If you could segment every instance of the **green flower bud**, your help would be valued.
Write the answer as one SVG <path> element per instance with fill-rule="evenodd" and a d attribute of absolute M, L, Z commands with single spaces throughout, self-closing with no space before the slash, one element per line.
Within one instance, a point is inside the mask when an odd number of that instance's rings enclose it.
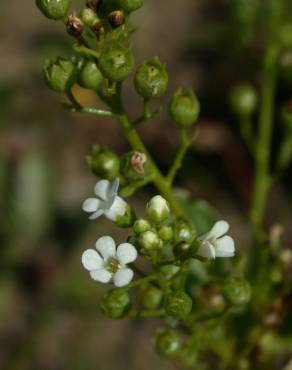
<path fill-rule="evenodd" d="M 159 237 L 164 241 L 168 242 L 172 240 L 174 235 L 174 234 L 173 230 L 171 226 L 166 226 L 166 225 L 159 228 L 158 233 Z"/>
<path fill-rule="evenodd" d="M 87 26 L 89 27 L 93 26 L 98 19 L 96 12 L 93 9 L 89 8 L 85 8 L 81 10 L 80 14 L 80 18 L 83 23 Z"/>
<path fill-rule="evenodd" d="M 152 231 L 148 230 L 150 231 L 146 231 L 139 235 L 139 243 L 140 247 L 146 251 L 156 250 L 162 247 L 162 243 L 158 236 L 156 232 Z"/>
<path fill-rule="evenodd" d="M 234 305 L 241 305 L 245 304 L 249 302 L 251 297 L 251 289 L 250 285 L 245 279 L 239 278 L 232 278 L 225 284 L 224 291 L 225 295 L 229 302 L 233 304 Z"/>
<path fill-rule="evenodd" d="M 151 198 L 146 207 L 146 211 L 148 216 L 154 223 L 159 224 L 164 221 L 168 218 L 170 214 L 170 210 L 168 202 L 161 196 L 157 195 L 152 198 Z"/>
<path fill-rule="evenodd" d="M 156 56 L 155 58 L 146 62 L 139 67 L 135 74 L 134 81 L 135 87 L 138 93 L 143 97 L 148 100 L 152 98 L 156 98 L 162 96 L 166 92 L 168 85 L 168 76 L 165 65 L 164 66 Z"/>
<path fill-rule="evenodd" d="M 103 312 L 109 317 L 113 319 L 120 319 L 126 316 L 129 311 L 131 307 L 131 303 L 129 294 L 123 290 L 118 289 L 116 290 L 112 290 L 110 291 L 105 295 L 100 303 L 100 307 Z"/>
<path fill-rule="evenodd" d="M 84 63 L 79 71 L 78 76 L 78 81 L 79 85 L 87 89 L 90 89 L 96 91 L 99 89 L 103 81 L 103 76 L 98 68 L 96 63 L 92 60 L 89 60 Z"/>
<path fill-rule="evenodd" d="M 230 97 L 230 101 L 231 107 L 234 113 L 240 117 L 244 117 L 252 115 L 255 111 L 257 107 L 258 102 L 258 98 L 257 93 L 252 85 L 248 84 L 242 84 L 232 89 Z"/>
<path fill-rule="evenodd" d="M 200 104 L 195 94 L 191 89 L 187 90 L 178 89 L 174 95 L 170 103 L 169 109 L 169 113 L 171 117 L 176 124 L 180 128 L 187 128 L 194 124 L 198 119 L 200 111 Z"/>
<path fill-rule="evenodd" d="M 127 228 L 132 227 L 136 219 L 136 215 L 133 209 L 133 208 L 128 205 L 127 205 L 125 214 L 122 216 L 118 216 L 115 221 L 115 222 L 119 227 L 123 228 Z"/>
<path fill-rule="evenodd" d="M 129 13 L 138 9 L 141 8 L 144 2 L 144 0 L 114 0 L 114 2 L 118 9 L 121 9 L 128 13 Z"/>
<path fill-rule="evenodd" d="M 104 179 L 113 180 L 119 176 L 119 159 L 117 155 L 113 152 L 107 148 L 97 145 L 93 145 L 91 152 L 91 154 L 86 157 L 87 162 L 92 172 L 97 176 Z"/>
<path fill-rule="evenodd" d="M 125 17 L 123 11 L 117 10 L 116 10 L 112 12 L 108 15 L 108 20 L 110 24 L 113 28 L 115 28 L 119 27 L 124 24 L 125 20 Z"/>
<path fill-rule="evenodd" d="M 173 331 L 167 330 L 162 330 L 157 333 L 154 341 L 155 349 L 159 355 L 160 355 L 167 358 L 175 357 L 179 352 L 182 347 L 182 341 L 178 334 Z"/>
<path fill-rule="evenodd" d="M 143 306 L 147 309 L 153 309 L 158 308 L 162 300 L 163 294 L 161 290 L 150 284 L 149 284 L 142 286 L 140 290 L 140 301 Z"/>
<path fill-rule="evenodd" d="M 178 243 L 180 244 L 175 245 L 174 249 L 173 250 L 175 257 L 176 257 L 180 260 L 185 260 L 190 258 L 191 256 L 191 246 L 189 243 L 183 242 Z"/>
<path fill-rule="evenodd" d="M 70 0 L 36 0 L 36 4 L 37 6 L 40 10 L 47 18 L 55 20 L 59 20 L 63 18 L 67 15 L 71 2 Z"/>
<path fill-rule="evenodd" d="M 133 229 L 136 234 L 140 234 L 145 232 L 151 230 L 152 228 L 150 224 L 147 220 L 143 219 L 137 219 L 134 224 Z"/>
<path fill-rule="evenodd" d="M 180 268 L 178 266 L 174 265 L 165 265 L 160 268 L 160 271 L 161 279 L 165 280 L 169 280 L 173 278 L 175 274 L 177 274 L 179 272 Z"/>
<path fill-rule="evenodd" d="M 151 165 L 146 154 L 136 151 L 132 151 L 123 155 L 121 159 L 121 172 L 125 178 L 129 181 L 136 181 L 145 179 L 149 174 Z"/>
<path fill-rule="evenodd" d="M 167 314 L 176 318 L 182 319 L 189 315 L 192 309 L 192 301 L 191 297 L 184 292 L 176 292 L 174 293 L 169 295 L 166 299 L 165 305 L 165 309 Z"/>
<path fill-rule="evenodd" d="M 55 62 L 51 60 L 47 59 L 44 64 L 43 70 L 45 79 L 49 87 L 53 90 L 59 92 L 65 92 L 69 90 L 75 82 L 76 76 L 76 70 L 74 64 L 70 61 L 62 58 L 58 58 Z"/>
<path fill-rule="evenodd" d="M 194 235 L 193 236 L 193 231 L 188 225 L 188 224 L 183 221 L 178 221 L 175 228 L 175 238 L 177 243 L 184 242 L 188 242 L 189 244 L 192 240 Z"/>
<path fill-rule="evenodd" d="M 99 66 L 104 76 L 111 80 L 116 82 L 120 82 L 126 79 L 132 72 L 134 68 L 134 58 L 131 49 L 125 47 L 121 45 L 116 43 L 112 43 L 111 45 L 105 47 L 102 51 L 99 60 Z"/>

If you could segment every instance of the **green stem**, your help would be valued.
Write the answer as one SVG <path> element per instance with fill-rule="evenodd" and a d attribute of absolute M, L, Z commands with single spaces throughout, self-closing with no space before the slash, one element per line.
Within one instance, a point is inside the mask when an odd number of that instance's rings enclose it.
<path fill-rule="evenodd" d="M 181 146 L 173 163 L 167 176 L 167 180 L 170 186 L 172 184 L 174 180 L 177 173 L 181 167 L 185 156 L 187 151 L 191 145 L 192 141 L 188 139 L 186 130 L 185 129 L 181 131 Z"/>
<path fill-rule="evenodd" d="M 264 78 L 262 92 L 262 101 L 259 120 L 259 134 L 256 151 L 255 177 L 253 190 L 251 212 L 251 219 L 253 228 L 253 232 L 256 239 L 261 239 L 263 232 L 262 227 L 268 192 L 271 185 L 271 179 L 269 166 L 270 162 L 272 137 L 275 102 L 275 95 L 277 76 L 277 67 L 279 52 L 279 48 L 276 44 L 272 44 L 267 51 L 264 64 Z"/>
<path fill-rule="evenodd" d="M 250 116 L 242 116 L 244 117 L 240 117 L 239 122 L 241 134 L 251 154 L 253 154 L 255 141 L 254 138 L 254 134 L 252 125 L 252 121 Z"/>

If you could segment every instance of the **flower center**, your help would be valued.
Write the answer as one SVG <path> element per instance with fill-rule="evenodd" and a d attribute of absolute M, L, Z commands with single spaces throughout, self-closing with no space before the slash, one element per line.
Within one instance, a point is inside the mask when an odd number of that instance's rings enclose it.
<path fill-rule="evenodd" d="M 107 262 L 107 266 L 106 268 L 109 272 L 114 274 L 114 273 L 118 272 L 117 271 L 120 267 L 120 265 L 118 261 L 114 258 L 109 258 Z"/>

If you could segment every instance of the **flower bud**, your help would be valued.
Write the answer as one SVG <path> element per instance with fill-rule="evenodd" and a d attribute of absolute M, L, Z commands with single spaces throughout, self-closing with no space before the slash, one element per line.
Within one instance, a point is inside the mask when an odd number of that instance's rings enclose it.
<path fill-rule="evenodd" d="M 86 2 L 86 6 L 96 12 L 98 11 L 102 3 L 102 0 L 87 0 Z"/>
<path fill-rule="evenodd" d="M 93 26 L 98 19 L 97 16 L 96 12 L 90 8 L 85 8 L 81 10 L 80 14 L 80 18 L 81 20 L 85 25 L 89 27 Z"/>
<path fill-rule="evenodd" d="M 185 260 L 190 258 L 191 256 L 191 246 L 189 243 L 183 242 L 181 242 L 174 246 L 173 252 L 176 258 L 177 258 L 180 260 Z"/>
<path fill-rule="evenodd" d="M 78 38 L 81 36 L 84 29 L 84 23 L 80 20 L 82 19 L 78 18 L 75 11 L 73 11 L 69 14 L 67 23 L 66 25 L 67 33 L 73 37 Z"/>
<path fill-rule="evenodd" d="M 194 124 L 198 119 L 200 111 L 200 104 L 195 94 L 191 89 L 185 90 L 179 89 L 174 95 L 170 103 L 169 110 L 170 115 L 173 120 L 179 128 L 187 128 Z"/>
<path fill-rule="evenodd" d="M 133 229 L 136 234 L 140 234 L 145 232 L 151 230 L 151 227 L 152 228 L 150 224 L 147 220 L 143 219 L 137 219 L 134 224 Z"/>
<path fill-rule="evenodd" d="M 109 317 L 112 319 L 119 319 L 125 317 L 129 311 L 131 307 L 131 303 L 129 294 L 123 290 L 118 289 L 116 290 L 112 290 L 110 291 L 105 295 L 100 303 L 100 307 L 103 312 Z"/>
<path fill-rule="evenodd" d="M 160 268 L 160 275 L 161 279 L 165 280 L 169 280 L 173 278 L 175 274 L 177 274 L 179 272 L 180 268 L 178 266 L 174 265 L 165 265 Z"/>
<path fill-rule="evenodd" d="M 124 24 L 125 20 L 125 17 L 123 11 L 117 10 L 116 10 L 112 12 L 108 15 L 108 20 L 110 24 L 113 28 L 115 28 L 119 27 Z"/>
<path fill-rule="evenodd" d="M 154 341 L 155 349 L 159 355 L 160 355 L 167 358 L 175 357 L 179 352 L 182 347 L 182 341 L 178 334 L 173 331 L 167 330 L 162 330 L 157 333 Z"/>
<path fill-rule="evenodd" d="M 152 98 L 156 98 L 162 96 L 166 92 L 168 85 L 168 76 L 165 65 L 161 63 L 158 57 L 155 58 L 146 62 L 139 67 L 135 74 L 134 81 L 135 87 L 138 93 L 144 98 L 148 100 Z"/>
<path fill-rule="evenodd" d="M 146 211 L 148 216 L 154 223 L 159 224 L 164 221 L 168 218 L 170 214 L 170 210 L 168 202 L 161 196 L 157 195 L 152 198 L 151 198 L 146 207 Z"/>
<path fill-rule="evenodd" d="M 174 234 L 173 230 L 171 226 L 166 226 L 166 225 L 159 228 L 158 233 L 159 237 L 164 241 L 167 242 L 171 241 L 173 238 Z"/>
<path fill-rule="evenodd" d="M 129 13 L 138 9 L 141 7 L 142 7 L 144 0 L 114 0 L 114 2 L 118 9 L 121 9 L 128 13 Z"/>
<path fill-rule="evenodd" d="M 140 290 L 140 301 L 143 306 L 147 309 L 153 309 L 158 308 L 162 300 L 163 294 L 161 290 L 150 284 L 149 284 L 142 286 Z"/>
<path fill-rule="evenodd" d="M 123 228 L 127 228 L 132 227 L 136 219 L 136 216 L 134 211 L 132 207 L 127 204 L 125 209 L 125 213 L 121 216 L 118 216 L 115 221 L 115 222 L 119 227 Z"/>
<path fill-rule="evenodd" d="M 150 171 L 150 162 L 147 157 L 146 154 L 138 152 L 139 151 L 132 151 L 123 155 L 121 159 L 121 172 L 125 178 L 129 181 L 135 181 L 142 180 L 148 176 Z"/>
<path fill-rule="evenodd" d="M 239 278 L 233 278 L 228 281 L 227 282 L 224 287 L 224 291 L 225 295 L 229 302 L 233 304 L 234 305 L 241 305 L 245 304 L 249 302 L 251 297 L 251 289 L 250 285 L 245 279 Z"/>
<path fill-rule="evenodd" d="M 78 74 L 78 81 L 79 85 L 87 89 L 90 89 L 96 91 L 99 89 L 103 81 L 103 76 L 98 68 L 96 63 L 92 60 L 87 60 L 81 67 Z"/>
<path fill-rule="evenodd" d="M 193 237 L 193 232 L 189 225 L 185 222 L 181 220 L 176 223 L 175 232 L 175 239 L 177 243 L 184 242 L 190 243 L 192 241 Z"/>
<path fill-rule="evenodd" d="M 125 47 L 117 43 L 112 43 L 104 48 L 101 53 L 99 61 L 99 66 L 104 76 L 111 80 L 116 82 L 120 82 L 126 79 L 132 72 L 134 68 L 134 58 L 131 49 Z"/>
<path fill-rule="evenodd" d="M 71 2 L 70 0 L 36 0 L 36 4 L 37 6 L 40 10 L 47 18 L 55 20 L 59 20 L 63 18 L 67 15 Z"/>
<path fill-rule="evenodd" d="M 237 115 L 241 117 L 248 117 L 254 113 L 257 107 L 258 99 L 257 93 L 252 85 L 248 84 L 242 84 L 232 89 L 230 97 L 230 102 L 233 112 Z"/>
<path fill-rule="evenodd" d="M 180 291 L 182 292 L 176 292 L 169 295 L 166 299 L 165 305 L 165 309 L 167 314 L 176 318 L 182 319 L 189 315 L 192 309 L 192 301 L 191 297 L 184 292 Z"/>
<path fill-rule="evenodd" d="M 162 243 L 158 236 L 156 232 L 150 230 L 144 232 L 139 235 L 139 246 L 146 251 L 156 250 L 162 247 Z"/>
<path fill-rule="evenodd" d="M 91 154 L 86 157 L 87 162 L 92 172 L 97 176 L 101 178 L 109 180 L 113 180 L 119 176 L 119 159 L 116 154 L 107 148 L 103 148 L 98 145 L 94 145 L 91 150 Z"/>
<path fill-rule="evenodd" d="M 59 57 L 56 61 L 54 61 L 47 59 L 44 64 L 43 70 L 45 79 L 49 87 L 53 90 L 59 92 L 65 92 L 69 90 L 75 82 L 76 76 L 76 72 L 74 64 L 70 61 Z"/>

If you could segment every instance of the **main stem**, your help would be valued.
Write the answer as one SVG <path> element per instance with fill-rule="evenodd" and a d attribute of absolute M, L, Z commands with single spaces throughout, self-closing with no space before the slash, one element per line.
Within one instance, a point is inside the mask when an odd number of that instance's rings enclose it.
<path fill-rule="evenodd" d="M 279 49 L 276 44 L 272 44 L 267 51 L 264 63 L 264 78 L 262 92 L 262 101 L 259 122 L 259 136 L 256 151 L 255 177 L 252 197 L 251 218 L 253 229 L 253 234 L 256 239 L 260 239 L 263 234 L 263 221 L 268 193 L 271 185 L 271 178 L 269 169 L 271 152 L 271 146 L 274 115 L 275 97 L 277 74 L 277 65 L 279 53 Z"/>

